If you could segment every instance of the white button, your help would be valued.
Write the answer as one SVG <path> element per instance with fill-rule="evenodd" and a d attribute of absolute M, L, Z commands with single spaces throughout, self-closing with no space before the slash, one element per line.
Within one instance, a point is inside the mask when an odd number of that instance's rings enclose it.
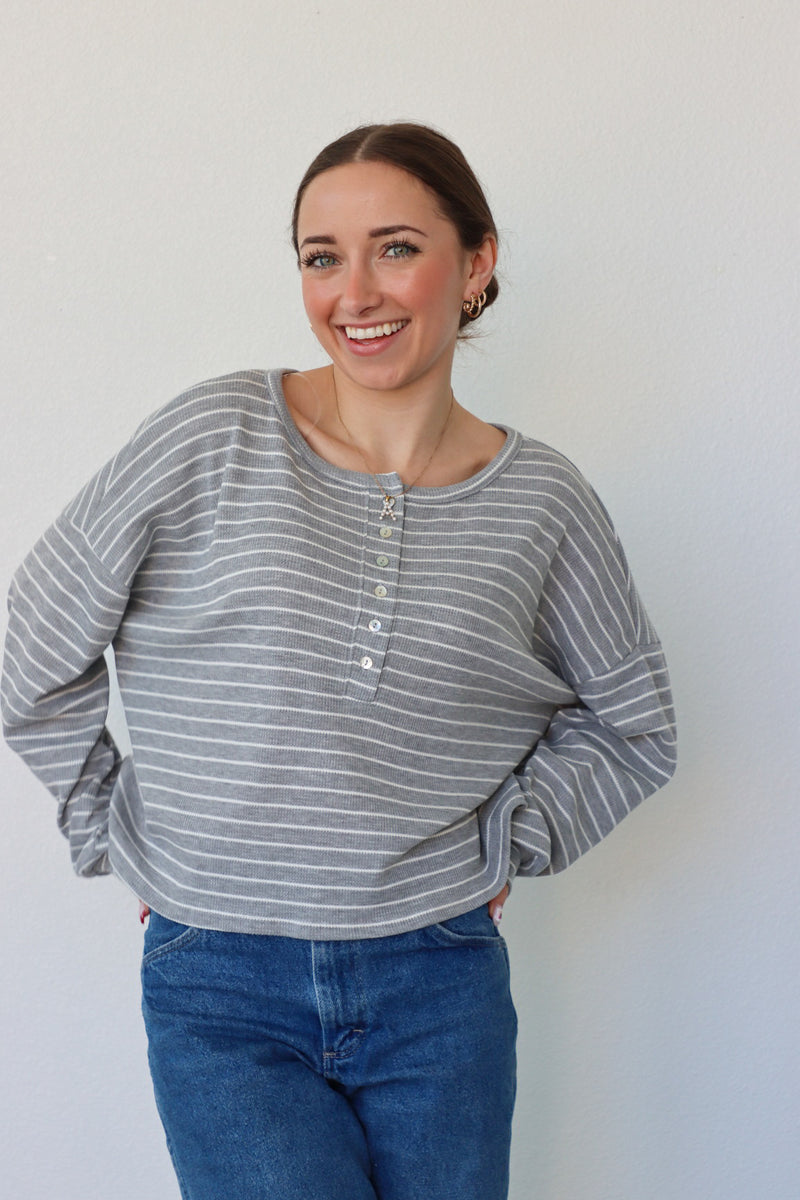
<path fill-rule="evenodd" d="M 393 535 L 393 529 L 390 527 L 385 525 L 380 527 L 379 533 L 382 538 L 391 538 Z"/>
<path fill-rule="evenodd" d="M 362 668 L 366 669 L 370 669 L 373 665 L 373 661 L 371 657 L 367 656 L 363 656 L 360 660 L 360 664 Z"/>
<path fill-rule="evenodd" d="M 379 631 L 381 628 L 381 620 L 373 619 L 368 622 L 368 627 L 370 631 L 375 632 Z"/>
<path fill-rule="evenodd" d="M 379 598 L 383 598 L 387 596 L 387 589 L 384 585 L 380 584 L 374 588 L 374 595 Z"/>
<path fill-rule="evenodd" d="M 387 555 L 380 554 L 376 558 L 376 564 L 380 567 L 386 567 L 389 563 L 389 559 Z"/>

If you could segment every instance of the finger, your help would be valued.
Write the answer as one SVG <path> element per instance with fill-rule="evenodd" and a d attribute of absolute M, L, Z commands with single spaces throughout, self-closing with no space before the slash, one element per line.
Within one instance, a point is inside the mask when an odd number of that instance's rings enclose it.
<path fill-rule="evenodd" d="M 509 888 L 507 884 L 501 891 L 488 905 L 489 913 L 496 926 L 499 926 L 502 917 L 504 904 L 509 892 Z"/>

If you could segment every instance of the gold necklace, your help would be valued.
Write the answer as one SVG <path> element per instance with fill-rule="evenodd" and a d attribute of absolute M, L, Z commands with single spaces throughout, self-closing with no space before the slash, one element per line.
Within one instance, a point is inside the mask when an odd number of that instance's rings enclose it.
<path fill-rule="evenodd" d="M 332 381 L 337 417 L 351 444 L 362 460 L 369 475 L 373 478 L 383 497 L 383 506 L 379 519 L 391 518 L 393 521 L 397 519 L 394 510 L 397 497 L 387 492 L 376 475 L 371 469 L 365 455 L 351 434 L 342 417 L 339 404 L 335 378 L 332 372 Z M 400 491 L 399 498 L 409 493 L 429 467 L 441 445 L 453 411 L 455 400 L 453 391 L 451 386 L 451 396 L 447 416 L 432 452 L 421 470 L 411 482 Z"/>

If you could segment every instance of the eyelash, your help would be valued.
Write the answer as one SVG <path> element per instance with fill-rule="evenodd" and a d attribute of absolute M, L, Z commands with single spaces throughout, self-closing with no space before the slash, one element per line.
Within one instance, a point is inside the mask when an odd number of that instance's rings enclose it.
<path fill-rule="evenodd" d="M 330 268 L 317 266 L 317 260 L 323 258 L 331 258 L 334 256 L 321 252 L 310 252 L 301 256 L 300 261 L 301 267 L 319 270 L 325 270 Z"/>
<path fill-rule="evenodd" d="M 390 243 L 385 247 L 385 251 L 399 248 L 408 251 L 408 253 L 390 257 L 401 258 L 409 258 L 420 252 L 419 247 L 415 245 L 406 239 L 399 239 Z"/>
<path fill-rule="evenodd" d="M 400 260 L 407 259 L 420 252 L 419 247 L 404 239 L 399 239 L 388 243 L 381 252 L 392 260 Z M 319 271 L 331 270 L 331 266 L 319 266 L 317 260 L 325 258 L 336 258 L 333 254 L 322 251 L 311 251 L 301 257 L 300 262 L 301 267 Z M 388 250 L 404 249 L 405 253 L 397 255 L 387 255 Z"/>

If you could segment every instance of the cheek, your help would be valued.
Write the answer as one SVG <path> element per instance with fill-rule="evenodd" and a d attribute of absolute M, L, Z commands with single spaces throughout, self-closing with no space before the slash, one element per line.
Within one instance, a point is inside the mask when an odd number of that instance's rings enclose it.
<path fill-rule="evenodd" d="M 462 282 L 460 278 L 453 270 L 452 264 L 431 262 L 419 274 L 415 282 L 415 297 L 418 304 L 431 308 L 440 308 L 443 314 L 451 314 L 459 310 L 461 302 Z"/>
<path fill-rule="evenodd" d="M 326 300 L 325 289 L 321 286 L 319 281 L 305 277 L 301 286 L 301 294 L 306 313 L 311 318 L 323 316 L 328 306 Z"/>

